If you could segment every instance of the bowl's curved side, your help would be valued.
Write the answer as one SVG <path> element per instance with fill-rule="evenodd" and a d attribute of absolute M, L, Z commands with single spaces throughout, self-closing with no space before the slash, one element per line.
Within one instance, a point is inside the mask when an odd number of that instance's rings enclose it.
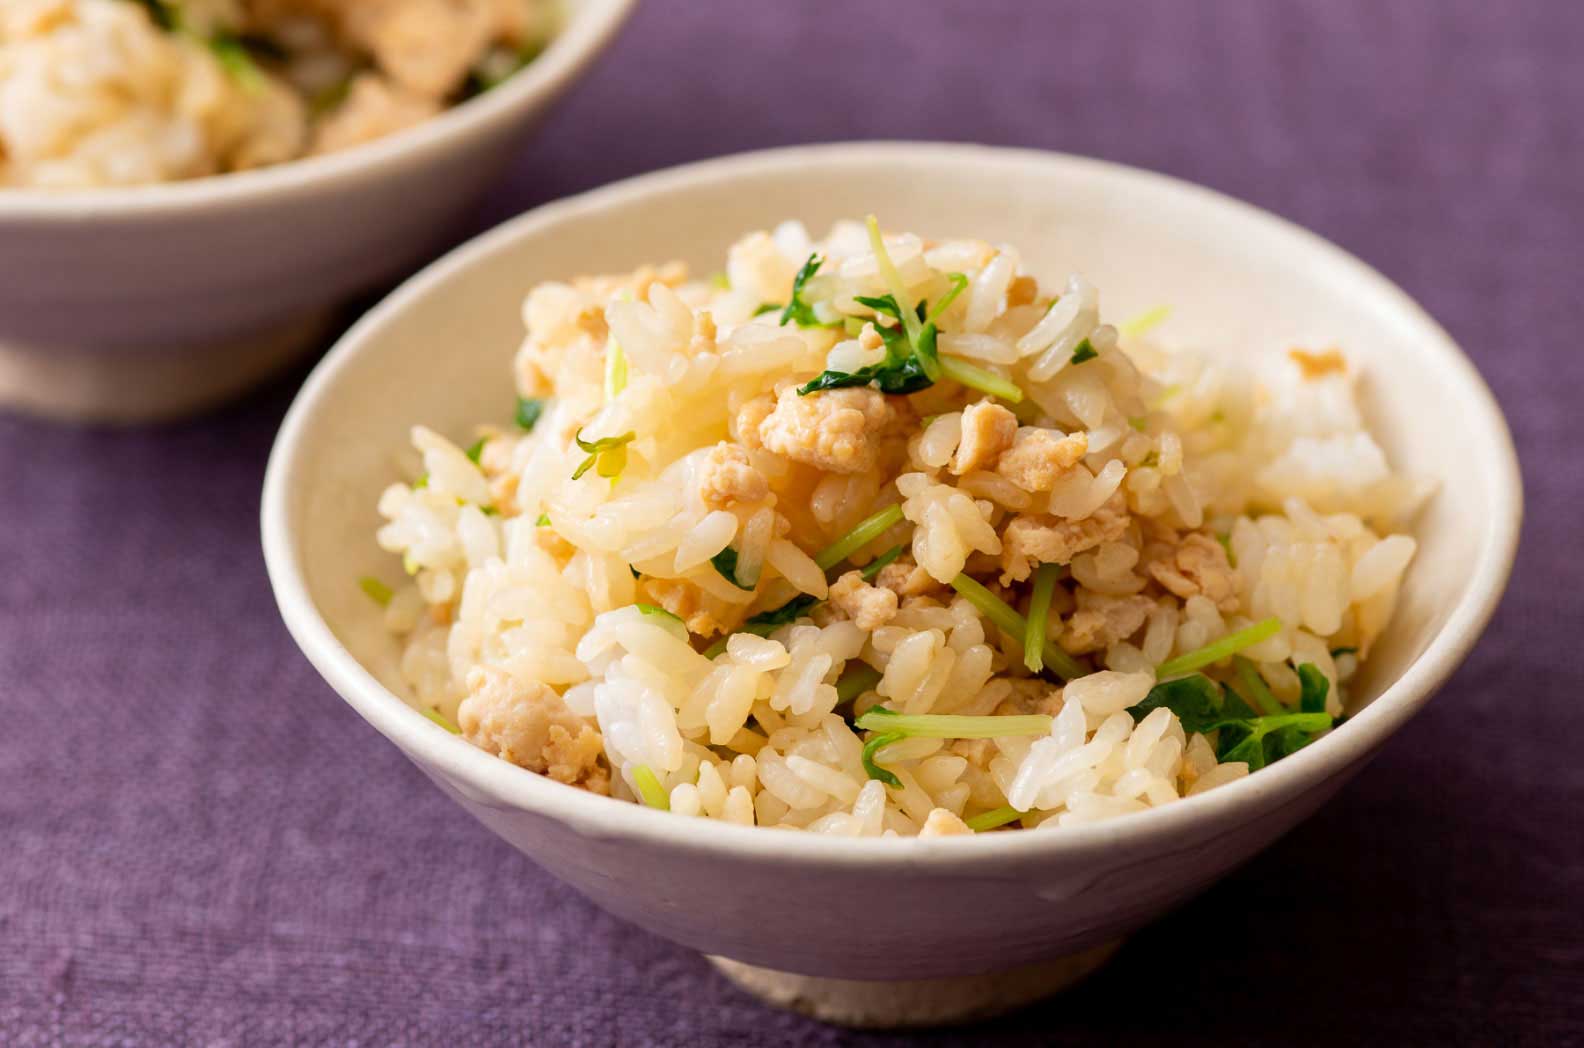
<path fill-rule="evenodd" d="M 313 340 L 293 336 L 311 326 L 310 315 L 398 275 L 438 247 L 488 187 L 533 126 L 612 37 L 634 0 L 594 0 L 575 8 L 575 18 L 541 60 L 491 93 L 403 133 L 346 152 L 253 171 L 176 184 L 76 193 L 0 190 L 0 396 L 13 403 L 76 408 L 76 415 L 126 414 L 129 403 L 147 402 L 155 415 L 174 398 L 200 399 L 219 373 L 233 371 L 240 383 L 262 370 L 248 364 L 260 344 L 301 349 Z"/>
<path fill-rule="evenodd" d="M 1167 177 L 1077 158 L 981 147 L 884 144 L 798 148 L 729 158 L 635 179 L 532 212 L 458 250 L 417 277 L 366 317 L 320 365 L 288 415 L 269 465 L 262 519 L 266 559 L 284 619 L 306 654 L 336 690 L 481 820 L 595 900 L 676 940 L 764 966 L 897 977 L 960 972 L 1077 949 L 1142 922 L 1245 859 L 1318 806 L 1427 700 L 1469 649 L 1495 605 L 1513 560 L 1521 502 L 1516 462 L 1502 416 L 1475 371 L 1444 333 L 1397 288 L 1343 251 L 1260 210 Z M 518 336 L 520 294 L 532 281 L 677 255 L 709 268 L 739 232 L 797 213 L 815 226 L 878 206 L 890 226 L 1019 242 L 1036 272 L 1060 273 L 1080 258 L 1118 316 L 1172 299 L 1171 334 L 1245 346 L 1327 335 L 1359 357 L 1379 388 L 1366 406 L 1396 464 L 1450 481 L 1420 523 L 1421 552 L 1390 639 L 1377 653 L 1368 706 L 1344 729 L 1242 782 L 1113 823 L 967 840 L 843 840 L 682 820 L 573 791 L 484 755 L 426 721 L 389 692 L 393 650 L 349 580 L 383 565 L 372 541 L 375 497 L 410 420 L 461 432 L 492 401 L 509 402 L 503 377 Z M 449 360 L 445 388 L 422 382 L 431 346 L 440 339 L 474 348 Z M 885 902 L 853 889 L 860 877 L 882 878 Z M 877 952 L 853 941 L 858 926 Z"/>

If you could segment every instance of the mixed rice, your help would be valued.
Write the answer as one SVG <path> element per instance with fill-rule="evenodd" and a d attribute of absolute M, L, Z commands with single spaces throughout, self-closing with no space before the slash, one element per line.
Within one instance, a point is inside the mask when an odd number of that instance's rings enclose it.
<path fill-rule="evenodd" d="M 681 264 L 535 286 L 522 307 L 528 335 L 516 358 L 517 419 L 453 441 L 420 426 L 412 434 L 422 464 L 380 496 L 379 546 L 403 559 L 407 581 L 362 580 L 402 642 L 401 671 L 417 707 L 484 750 L 563 783 L 692 816 L 849 835 L 939 835 L 1089 822 L 1169 803 L 1249 774 L 1333 729 L 1345 711 L 1347 683 L 1389 620 L 1416 542 L 1401 531 L 1428 489 L 1392 473 L 1354 403 L 1355 372 L 1334 348 L 1253 360 L 1161 349 L 1148 338 L 1160 311 L 1118 328 L 1101 322 L 1096 288 L 1074 275 L 1056 293 L 1040 287 L 1008 245 L 881 234 L 874 220 L 839 224 L 818 244 L 796 222 L 740 239 L 716 277 L 691 281 Z"/>
<path fill-rule="evenodd" d="M 172 181 L 252 168 L 347 148 L 414 125 L 508 77 L 540 53 L 555 26 L 555 0 L 0 0 L 0 186 L 76 188 Z"/>

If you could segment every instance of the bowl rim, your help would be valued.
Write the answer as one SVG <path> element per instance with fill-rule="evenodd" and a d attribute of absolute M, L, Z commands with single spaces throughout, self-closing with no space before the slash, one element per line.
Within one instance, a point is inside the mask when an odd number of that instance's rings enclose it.
<path fill-rule="evenodd" d="M 1411 297 L 1370 266 L 1331 242 L 1271 212 L 1186 180 L 1114 162 L 1042 150 L 931 142 L 857 142 L 794 146 L 724 156 L 640 175 L 535 208 L 465 243 L 412 277 L 350 328 L 309 375 L 284 418 L 268 463 L 261 506 L 262 540 L 268 574 L 287 629 L 323 678 L 373 726 L 410 756 L 502 804 L 557 820 L 583 835 L 630 840 L 690 852 L 778 862 L 860 866 L 896 862 L 952 867 L 1085 855 L 1212 826 L 1263 799 L 1268 808 L 1292 802 L 1303 792 L 1360 764 L 1421 708 L 1466 656 L 1500 601 L 1513 564 L 1522 516 L 1522 487 L 1517 458 L 1502 411 L 1478 372 L 1454 341 Z M 868 167 L 946 160 L 982 165 L 1041 164 L 1178 194 L 1198 205 L 1215 206 L 1295 239 L 1297 248 L 1367 284 L 1422 336 L 1476 409 L 1467 420 L 1484 434 L 1493 512 L 1485 516 L 1469 584 L 1445 624 L 1403 674 L 1341 730 L 1256 774 L 1160 808 L 1050 833 L 1020 832 L 941 838 L 849 838 L 815 834 L 784 834 L 712 820 L 685 819 L 563 785 L 487 754 L 435 724 L 380 683 L 338 640 L 311 599 L 289 523 L 293 484 L 304 460 L 303 434 L 343 369 L 383 331 L 400 324 L 407 307 L 449 279 L 552 225 L 670 190 L 714 185 L 788 166 Z"/>
<path fill-rule="evenodd" d="M 266 198 L 284 199 L 337 187 L 347 187 L 391 170 L 417 168 L 450 149 L 457 141 L 487 133 L 513 121 L 523 111 L 549 101 L 573 82 L 605 47 L 632 12 L 638 0 L 601 0 L 571 4 L 571 16 L 537 59 L 493 89 L 459 103 L 414 126 L 344 150 L 236 172 L 142 185 L 63 190 L 28 187 L 0 188 L 0 221 L 102 221 L 115 218 L 158 218 L 194 209 L 245 206 Z"/>

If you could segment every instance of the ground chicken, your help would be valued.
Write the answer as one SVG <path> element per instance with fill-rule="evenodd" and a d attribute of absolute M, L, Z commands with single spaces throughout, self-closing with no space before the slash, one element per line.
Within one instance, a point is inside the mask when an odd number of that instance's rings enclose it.
<path fill-rule="evenodd" d="M 520 766 L 561 782 L 604 794 L 609 790 L 609 771 L 603 764 L 603 741 L 599 732 L 572 712 L 556 692 L 542 683 L 524 683 L 496 667 L 476 666 L 467 673 L 466 683 L 469 693 L 458 708 L 458 724 L 464 736 L 479 748 Z"/>
<path fill-rule="evenodd" d="M 763 447 L 760 437 L 760 427 L 776 407 L 774 399 L 771 395 L 761 395 L 744 402 L 736 411 L 731 429 L 734 437 L 745 448 L 755 450 Z"/>
<path fill-rule="evenodd" d="M 944 588 L 944 584 L 940 583 L 914 562 L 910 556 L 906 555 L 881 569 L 875 579 L 875 585 L 892 591 L 902 598 L 918 597 Z"/>
<path fill-rule="evenodd" d="M 996 466 L 997 472 L 1022 490 L 1030 492 L 1051 491 L 1057 480 L 1079 462 L 1088 451 L 1087 435 L 1082 432 L 1061 436 L 1049 430 L 1035 427 L 1024 427 L 1017 430 L 1011 447 L 1000 456 Z"/>
<path fill-rule="evenodd" d="M 351 39 L 371 53 L 380 69 L 399 85 L 416 94 L 438 99 L 449 96 L 460 88 L 474 62 L 495 35 L 496 21 L 490 0 L 364 0 L 344 7 L 341 27 Z"/>
<path fill-rule="evenodd" d="M 378 74 L 364 73 L 353 80 L 344 102 L 315 126 L 311 152 L 328 153 L 365 143 L 427 120 L 441 110 L 441 104 L 437 99 L 425 97 L 388 82 Z"/>
<path fill-rule="evenodd" d="M 898 420 L 898 411 L 884 394 L 869 388 L 849 388 L 823 391 L 802 396 L 790 385 L 781 391 L 774 409 L 760 424 L 757 431 L 765 448 L 790 459 L 834 473 L 853 474 L 868 472 L 877 466 L 882 439 Z"/>
<path fill-rule="evenodd" d="M 918 837 L 935 837 L 972 834 L 973 832 L 963 820 L 946 808 L 934 808 L 926 819 L 919 832 Z"/>
<path fill-rule="evenodd" d="M 1067 564 L 1078 554 L 1107 542 L 1118 540 L 1127 531 L 1129 520 L 1125 498 L 1119 490 L 1090 517 L 1075 521 L 1044 514 L 1023 514 L 1013 518 L 1002 533 L 1002 585 L 1027 580 L 1036 565 L 1042 563 Z"/>
<path fill-rule="evenodd" d="M 1080 589 L 1077 596 L 1077 608 L 1066 621 L 1059 642 L 1064 650 L 1075 655 L 1103 650 L 1130 637 L 1142 628 L 1154 603 L 1142 595 L 1113 596 Z"/>
<path fill-rule="evenodd" d="M 1059 712 L 1063 703 L 1061 689 L 1036 678 L 1014 678 L 1007 681 L 1011 686 L 1010 694 L 993 711 L 993 715 L 1018 715 L 1039 714 L 1054 715 Z"/>
<path fill-rule="evenodd" d="M 860 571 L 854 570 L 845 573 L 829 588 L 829 602 L 844 613 L 862 630 L 873 631 L 888 623 L 898 611 L 898 594 L 891 589 L 871 585 L 864 580 Z"/>
<path fill-rule="evenodd" d="M 722 442 L 711 449 L 705 457 L 698 474 L 698 493 L 705 506 L 713 510 L 760 502 L 769 495 L 769 483 L 763 474 L 751 464 L 747 452 L 740 446 Z"/>
<path fill-rule="evenodd" d="M 1346 359 L 1337 348 L 1332 348 L 1318 352 L 1312 352 L 1296 347 L 1288 350 L 1288 357 L 1297 365 L 1304 379 L 1317 379 L 1332 373 L 1345 374 L 1347 369 Z"/>
<path fill-rule="evenodd" d="M 1208 535 L 1196 532 L 1186 535 L 1171 554 L 1149 560 L 1147 571 L 1169 592 L 1185 600 L 1196 595 L 1202 595 L 1214 603 L 1223 612 L 1237 610 L 1240 581 L 1237 571 L 1230 566 L 1226 551 L 1218 541 Z"/>
<path fill-rule="evenodd" d="M 724 632 L 725 627 L 707 606 L 709 602 L 707 596 L 693 583 L 683 580 L 646 578 L 647 588 L 655 603 L 668 612 L 682 619 L 690 632 L 705 637 Z"/>
<path fill-rule="evenodd" d="M 951 473 L 958 476 L 993 465 L 1004 451 L 1012 447 L 1018 430 L 1017 417 L 1009 410 L 987 399 L 965 408 L 962 414 L 962 436 L 950 466 Z"/>

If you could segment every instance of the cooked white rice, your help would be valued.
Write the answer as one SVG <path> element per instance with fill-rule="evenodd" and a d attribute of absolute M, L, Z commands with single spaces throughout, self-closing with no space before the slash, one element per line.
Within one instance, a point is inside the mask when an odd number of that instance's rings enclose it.
<path fill-rule="evenodd" d="M 1263 763 L 1277 725 L 1303 724 L 1300 742 L 1325 733 L 1346 707 L 1346 682 L 1387 623 L 1416 544 L 1401 531 L 1427 490 L 1392 473 L 1354 404 L 1355 373 L 1335 349 L 1249 360 L 1161 346 L 1101 323 L 1098 290 L 1074 275 L 1054 298 L 1022 270 L 1016 250 L 975 241 L 886 236 L 883 262 L 861 224 L 840 223 L 818 244 L 792 221 L 738 241 L 717 278 L 691 281 L 680 264 L 537 286 L 528 293 L 515 382 L 532 427 L 484 425 L 454 441 L 420 426 L 412 432 L 422 471 L 382 493 L 379 542 L 411 576 L 393 591 L 365 579 L 404 645 L 401 668 L 415 704 L 486 750 L 563 782 L 698 817 L 850 835 L 937 834 L 1084 823 L 1169 803 L 1249 773 L 1231 746 L 1259 720 L 1253 763 Z M 964 288 L 935 319 L 945 373 L 913 393 L 888 395 L 867 386 L 799 393 L 815 375 L 884 363 L 893 321 L 856 299 L 887 295 L 934 310 L 957 282 Z M 1256 708 L 1235 726 L 1188 731 L 1158 684 L 1196 668 Z M 1030 672 L 1020 623 L 1030 605 L 1050 562 L 1044 673 Z M 821 262 L 795 301 L 804 324 L 780 322 L 797 273 L 812 254 Z M 1181 659 L 1255 626 L 1235 658 Z M 1327 682 L 1323 713 L 1306 694 L 1298 667 L 1314 666 Z M 899 360 L 923 358 L 918 331 L 891 336 Z M 858 570 L 889 551 L 897 559 L 868 580 Z M 1076 676 L 1063 688 L 1052 660 Z M 873 529 L 852 529 L 892 506 Z"/>
<path fill-rule="evenodd" d="M 552 0 L 0 0 L 0 187 L 80 188 L 178 180 L 262 166 L 359 144 L 424 120 L 457 100 L 501 80 L 537 53 L 553 26 Z"/>

